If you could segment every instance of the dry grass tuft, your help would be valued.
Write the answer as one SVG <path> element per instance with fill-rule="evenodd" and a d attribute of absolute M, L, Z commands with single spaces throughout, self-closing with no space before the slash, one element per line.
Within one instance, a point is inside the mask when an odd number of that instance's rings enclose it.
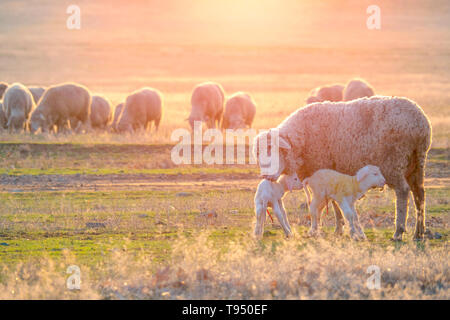
<path fill-rule="evenodd" d="M 125 249 L 113 250 L 108 259 L 92 268 L 81 267 L 82 286 L 80 291 L 66 290 L 65 281 L 68 276 L 64 272 L 67 265 L 75 263 L 68 253 L 59 263 L 47 258 L 35 263 L 21 264 L 13 269 L 4 268 L 1 272 L 0 299 L 29 299 L 73 298 L 92 299 L 100 298 L 113 299 L 450 299 L 450 275 L 448 261 L 448 247 L 431 248 L 425 243 L 392 244 L 385 248 L 368 243 L 358 243 L 339 240 L 335 241 L 294 239 L 287 241 L 259 242 L 249 237 L 239 243 L 230 243 L 224 246 L 213 241 L 208 233 L 204 232 L 194 239 L 180 238 L 176 243 L 168 263 L 164 265 L 157 263 L 151 256 L 133 255 Z M 367 268 L 372 265 L 379 266 L 381 273 L 381 289 L 369 290 L 366 284 L 368 277 Z"/>

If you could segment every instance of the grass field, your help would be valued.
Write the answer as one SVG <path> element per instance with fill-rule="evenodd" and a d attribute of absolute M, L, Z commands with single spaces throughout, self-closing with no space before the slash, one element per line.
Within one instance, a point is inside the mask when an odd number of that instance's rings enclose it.
<path fill-rule="evenodd" d="M 123 101 L 129 92 L 144 86 L 157 87 L 164 95 L 163 118 L 159 132 L 125 136 L 106 133 L 54 135 L 9 134 L 0 131 L 0 299 L 382 299 L 450 299 L 449 245 L 450 199 L 450 6 L 448 1 L 410 1 L 406 7 L 397 1 L 377 1 L 382 11 L 382 30 L 368 31 L 365 25 L 367 7 L 373 1 L 285 1 L 282 5 L 273 0 L 250 1 L 153 1 L 76 1 L 81 8 L 82 28 L 73 32 L 66 29 L 67 3 L 47 0 L 4 0 L 0 5 L 0 81 L 47 85 L 68 81 L 80 82 L 117 103 Z M 312 88 L 328 83 L 344 83 L 353 77 L 362 77 L 370 83 L 378 94 L 404 96 L 416 101 L 430 118 L 433 128 L 433 140 L 427 163 L 425 184 L 428 237 L 423 243 L 411 240 L 415 222 L 414 206 L 409 204 L 408 232 L 402 242 L 391 242 L 395 217 L 393 190 L 371 191 L 357 205 L 369 241 L 353 242 L 347 234 L 342 238 L 334 237 L 333 209 L 323 219 L 323 236 L 315 240 L 306 236 L 310 224 L 303 191 L 286 195 L 285 204 L 296 237 L 286 240 L 278 223 L 267 222 L 263 239 L 258 241 L 251 236 L 253 225 L 253 196 L 259 180 L 256 165 L 175 165 L 170 157 L 172 130 L 187 127 L 190 95 L 193 85 L 206 80 L 220 81 L 228 95 L 239 90 L 251 92 L 258 106 L 254 127 L 260 129 L 274 127 L 303 104 Z M 66 284 L 70 265 L 80 266 L 82 290 L 69 290 Z M 380 267 L 381 289 L 369 290 L 366 284 L 371 264 Z"/>

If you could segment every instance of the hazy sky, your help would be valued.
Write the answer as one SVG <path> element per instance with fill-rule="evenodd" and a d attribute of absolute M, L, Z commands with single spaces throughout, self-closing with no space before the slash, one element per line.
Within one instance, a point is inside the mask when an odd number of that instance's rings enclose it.
<path fill-rule="evenodd" d="M 168 0 L 163 1 L 135 0 L 81 0 L 63 1 L 41 0 L 2 0 L 0 4 L 0 37 L 15 40 L 36 36 L 49 42 L 55 39 L 74 37 L 80 40 L 104 42 L 125 39 L 134 42 L 147 42 L 177 44 L 261 45 L 280 45 L 299 46 L 312 44 L 317 46 L 354 45 L 359 43 L 369 47 L 371 43 L 400 42 L 406 44 L 418 41 L 430 41 L 434 38 L 439 38 L 443 41 L 448 41 L 446 34 L 450 21 L 449 1 L 391 1 L 383 0 L 375 1 L 381 8 L 382 29 L 378 31 L 368 30 L 366 26 L 367 15 L 366 10 L 374 1 L 362 0 L 339 1 L 335 0 L 314 1 L 304 0 Z M 81 8 L 82 29 L 76 34 L 67 34 L 66 23 L 68 16 L 65 12 L 69 4 L 76 4 Z"/>

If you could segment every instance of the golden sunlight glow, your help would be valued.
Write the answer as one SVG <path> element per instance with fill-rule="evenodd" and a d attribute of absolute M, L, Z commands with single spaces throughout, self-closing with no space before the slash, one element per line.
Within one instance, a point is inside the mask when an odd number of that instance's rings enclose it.
<path fill-rule="evenodd" d="M 218 42 L 226 44 L 264 43 L 268 39 L 272 40 L 284 37 L 290 30 L 290 26 L 294 21 L 296 13 L 301 12 L 301 1 L 283 1 L 282 6 L 279 0 L 231 0 L 223 1 L 200 0 L 193 3 L 192 14 L 195 20 L 203 22 L 198 27 L 197 31 L 199 35 L 208 39 L 213 42 Z"/>

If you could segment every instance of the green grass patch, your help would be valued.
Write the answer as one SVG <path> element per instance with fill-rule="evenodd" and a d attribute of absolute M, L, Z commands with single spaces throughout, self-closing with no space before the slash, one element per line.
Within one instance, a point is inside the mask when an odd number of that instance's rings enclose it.
<path fill-rule="evenodd" d="M 123 174 L 135 174 L 158 175 L 166 175 L 170 176 L 175 175 L 198 174 L 251 174 L 256 176 L 258 172 L 257 168 L 223 167 L 176 167 L 178 168 L 160 169 L 137 169 L 101 168 L 97 169 L 91 168 L 20 168 L 10 169 L 4 168 L 0 169 L 0 174 L 13 175 L 13 176 L 28 175 L 74 175 L 78 174 L 89 175 L 100 175 Z"/>

